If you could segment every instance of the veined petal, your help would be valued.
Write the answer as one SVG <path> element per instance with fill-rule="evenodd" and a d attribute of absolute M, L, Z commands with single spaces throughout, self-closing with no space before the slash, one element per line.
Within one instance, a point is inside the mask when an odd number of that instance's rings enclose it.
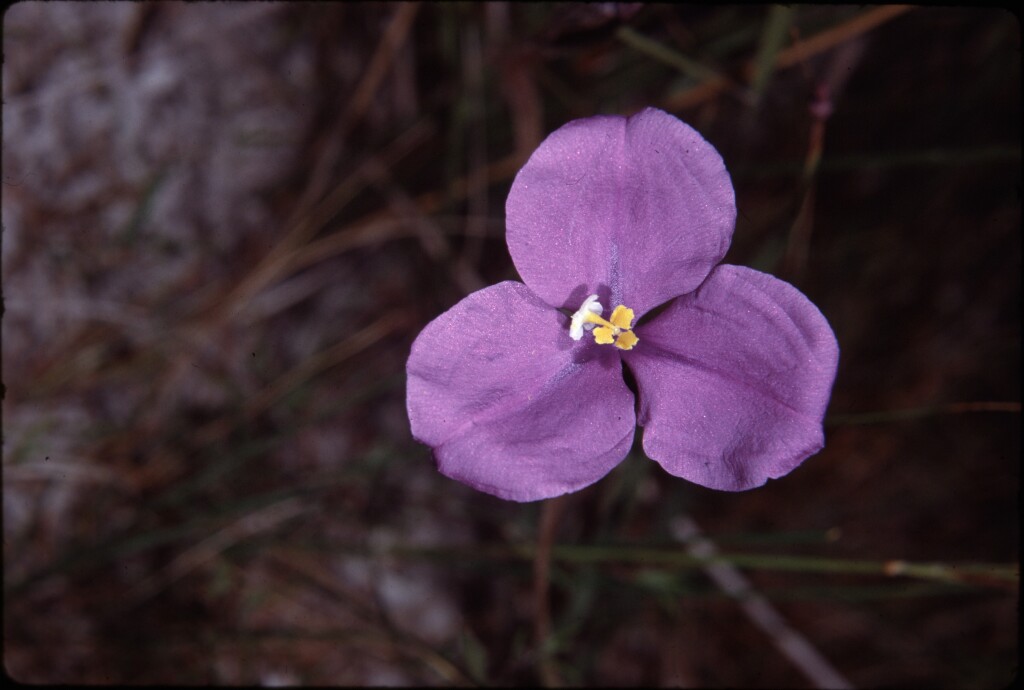
<path fill-rule="evenodd" d="M 838 364 L 838 345 L 829 324 L 817 308 L 794 287 L 771 276 L 746 268 L 726 265 L 716 268 L 696 292 L 679 297 L 651 322 L 639 328 L 640 346 L 622 356 L 636 377 L 640 400 L 639 423 L 643 428 L 644 452 L 674 475 L 714 489 L 739 491 L 762 485 L 768 479 L 783 476 L 824 446 L 822 423 Z"/>
<path fill-rule="evenodd" d="M 627 455 L 635 427 L 634 397 L 624 383 L 619 359 L 611 357 L 579 358 L 579 349 L 594 347 L 592 343 L 575 343 L 566 336 L 567 319 L 518 282 L 504 282 L 473 293 L 427 325 L 414 342 L 408 362 L 407 408 L 414 438 L 432 447 L 440 472 L 477 489 L 509 500 L 533 501 L 575 491 L 600 479 Z"/>
<path fill-rule="evenodd" d="M 570 122 L 548 136 L 517 175 L 507 201 L 507 241 L 512 258 L 525 283 L 540 297 L 553 306 L 576 308 L 587 294 L 597 293 L 606 305 L 624 304 L 634 309 L 637 318 L 654 307 L 695 289 L 724 255 L 730 243 L 736 215 L 734 191 L 720 154 L 692 128 L 665 112 L 649 108 L 631 117 L 599 116 Z"/>

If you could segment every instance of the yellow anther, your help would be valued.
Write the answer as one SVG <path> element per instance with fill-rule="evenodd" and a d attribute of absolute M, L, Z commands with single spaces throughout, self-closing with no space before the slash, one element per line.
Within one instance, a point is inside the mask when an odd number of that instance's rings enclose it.
<path fill-rule="evenodd" d="M 629 330 L 631 327 L 631 323 L 634 317 L 634 311 L 622 305 L 618 305 L 615 309 L 610 317 L 610 321 L 617 327 L 623 330 Z"/>
<path fill-rule="evenodd" d="M 616 334 L 612 328 L 601 326 L 593 330 L 595 341 L 599 344 L 610 344 L 614 342 Z"/>
<path fill-rule="evenodd" d="M 593 329 L 595 341 L 599 344 L 613 344 L 621 350 L 631 350 L 640 339 L 631 331 L 631 323 L 634 317 L 634 311 L 620 304 L 613 310 L 609 321 L 592 312 L 587 312 L 582 319 L 588 323 L 597 324 L 599 327 Z"/>
<path fill-rule="evenodd" d="M 615 346 L 623 350 L 629 350 L 633 348 L 639 340 L 632 330 L 626 330 L 621 333 L 615 342 Z"/>

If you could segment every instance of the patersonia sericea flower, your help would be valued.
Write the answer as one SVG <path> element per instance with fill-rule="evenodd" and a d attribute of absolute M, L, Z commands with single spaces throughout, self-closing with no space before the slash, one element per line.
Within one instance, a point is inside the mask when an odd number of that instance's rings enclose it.
<path fill-rule="evenodd" d="M 505 281 L 472 293 L 426 326 L 414 342 L 407 365 L 407 406 L 413 437 L 431 447 L 440 472 L 479 490 L 513 501 L 533 501 L 576 491 L 599 480 L 627 455 L 639 424 L 644 452 L 671 474 L 713 489 L 740 491 L 786 474 L 823 447 L 822 422 L 838 363 L 838 344 L 826 319 L 804 295 L 788 283 L 749 268 L 719 264 L 731 242 L 736 214 L 733 188 L 720 154 L 692 128 L 665 112 L 649 108 L 631 117 L 599 116 L 573 121 L 549 135 L 515 177 L 506 205 L 508 249 L 523 282 Z M 624 365 L 635 379 L 636 397 L 624 379 Z"/>

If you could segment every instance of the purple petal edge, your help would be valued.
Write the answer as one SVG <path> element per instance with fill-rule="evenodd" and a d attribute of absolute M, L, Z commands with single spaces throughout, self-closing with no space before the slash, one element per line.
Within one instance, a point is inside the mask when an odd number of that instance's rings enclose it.
<path fill-rule="evenodd" d="M 428 324 L 414 342 L 408 362 L 407 408 L 413 437 L 432 447 L 439 472 L 475 488 L 507 500 L 532 501 L 576 491 L 602 478 L 627 454 L 635 432 L 634 397 L 624 383 L 618 358 L 580 358 L 580 349 L 593 344 L 573 342 L 568 336 L 566 318 L 517 282 L 504 282 L 473 293 Z"/>
<path fill-rule="evenodd" d="M 733 491 L 748 490 L 787 473 L 824 446 L 822 423 L 838 364 L 838 345 L 833 332 L 821 311 L 794 287 L 771 276 L 746 268 L 726 265 L 717 267 L 697 291 L 674 300 L 664 312 L 637 330 L 641 343 L 624 357 L 638 382 L 640 402 L 639 424 L 644 427 L 643 444 L 646 453 L 670 473 L 709 488 Z"/>
<path fill-rule="evenodd" d="M 524 282 L 550 305 L 576 309 L 586 295 L 596 293 L 610 305 L 624 304 L 634 309 L 638 318 L 652 308 L 695 289 L 723 257 L 731 241 L 736 215 L 734 191 L 720 154 L 700 134 L 670 114 L 650 107 L 631 117 L 599 116 L 570 122 L 548 136 L 516 176 L 506 204 L 508 249 Z"/>

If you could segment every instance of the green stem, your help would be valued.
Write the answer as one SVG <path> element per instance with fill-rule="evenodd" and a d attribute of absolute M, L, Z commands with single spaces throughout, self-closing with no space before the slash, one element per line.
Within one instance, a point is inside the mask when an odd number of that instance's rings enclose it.
<path fill-rule="evenodd" d="M 718 78 L 717 72 L 630 28 L 625 26 L 618 29 L 616 33 L 617 38 L 637 51 L 674 68 L 680 72 L 699 81 Z"/>
<path fill-rule="evenodd" d="M 975 412 L 998 412 L 1021 413 L 1021 403 L 1013 401 L 980 401 L 978 402 L 961 402 L 927 406 L 907 409 L 862 413 L 830 415 L 825 419 L 825 425 L 830 427 L 881 423 L 923 418 L 936 415 Z"/>
<path fill-rule="evenodd" d="M 753 554 L 720 554 L 712 558 L 699 558 L 674 548 L 640 548 L 628 546 L 598 546 L 554 545 L 551 554 L 551 560 L 577 564 L 594 564 L 609 563 L 698 567 L 717 562 L 730 563 L 739 567 L 755 570 L 895 576 L 965 585 L 1015 588 L 1020 576 L 1016 565 L 975 563 L 966 564 L 916 563 L 899 560 L 875 561 Z M 390 553 L 399 556 L 449 561 L 496 560 L 532 561 L 536 551 L 535 544 L 524 543 L 511 545 L 483 545 L 464 549 L 442 548 L 394 547 Z"/>

